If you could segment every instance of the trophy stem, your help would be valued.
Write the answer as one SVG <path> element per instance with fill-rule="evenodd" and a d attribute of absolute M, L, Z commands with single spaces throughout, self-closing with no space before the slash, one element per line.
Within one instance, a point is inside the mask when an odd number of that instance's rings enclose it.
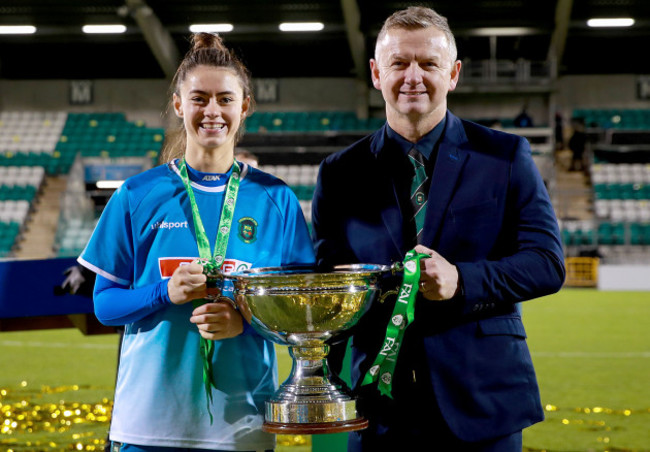
<path fill-rule="evenodd" d="M 291 373 L 272 398 L 266 402 L 266 415 L 263 430 L 270 433 L 283 434 L 305 434 L 332 433 L 359 430 L 367 427 L 368 421 L 357 414 L 356 401 L 343 381 L 331 372 L 327 360 L 329 346 L 319 341 L 315 343 L 289 346 L 289 351 L 293 361 Z"/>

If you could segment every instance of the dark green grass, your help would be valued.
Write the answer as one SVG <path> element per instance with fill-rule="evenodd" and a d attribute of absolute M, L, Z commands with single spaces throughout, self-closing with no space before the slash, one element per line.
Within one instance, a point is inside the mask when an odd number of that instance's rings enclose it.
<path fill-rule="evenodd" d="M 527 429 L 524 434 L 524 445 L 528 450 L 554 452 L 650 451 L 650 292 L 601 292 L 583 289 L 564 289 L 558 294 L 522 304 L 524 319 L 541 389 L 543 404 L 548 406 L 546 421 Z M 0 450 L 28 451 L 83 450 L 99 450 L 106 433 L 107 421 L 101 418 L 101 409 L 110 405 L 114 387 L 117 335 L 84 336 L 75 329 L 0 333 L 0 392 L 0 430 L 8 418 L 17 424 L 9 433 L 0 433 Z M 287 376 L 291 362 L 284 347 L 279 347 L 280 382 Z M 309 452 L 309 437 L 299 446 L 280 445 L 278 451 Z M 57 418 L 48 419 L 49 428 L 43 427 L 47 414 L 42 407 L 61 408 Z M 26 418 L 39 417 L 30 433 L 26 419 L 18 420 L 15 413 L 22 410 Z M 74 402 L 89 404 L 92 413 L 90 421 L 84 407 L 75 408 Z M 324 450 L 322 438 L 314 438 L 314 452 Z M 81 408 L 82 413 L 65 418 L 63 412 Z"/>
<path fill-rule="evenodd" d="M 551 451 L 650 451 L 650 292 L 603 292 L 581 289 L 564 289 L 558 294 L 523 304 L 524 321 L 529 336 L 528 340 L 540 383 L 543 404 L 547 406 L 546 421 L 525 431 L 524 443 L 528 448 Z"/>

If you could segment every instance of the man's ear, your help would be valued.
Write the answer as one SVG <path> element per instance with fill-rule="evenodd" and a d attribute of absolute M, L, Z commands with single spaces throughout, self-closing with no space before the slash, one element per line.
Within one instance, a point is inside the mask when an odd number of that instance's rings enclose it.
<path fill-rule="evenodd" d="M 381 90 L 381 86 L 380 73 L 379 66 L 377 60 L 373 59 L 370 59 L 371 78 L 372 80 L 373 85 L 377 90 Z"/>
<path fill-rule="evenodd" d="M 449 91 L 454 91 L 458 83 L 461 67 L 462 65 L 460 60 L 456 60 L 453 64 L 451 69 Z"/>
<path fill-rule="evenodd" d="M 175 93 L 173 93 L 173 105 L 174 111 L 177 117 L 181 118 L 183 117 L 182 104 L 180 96 L 179 96 Z"/>

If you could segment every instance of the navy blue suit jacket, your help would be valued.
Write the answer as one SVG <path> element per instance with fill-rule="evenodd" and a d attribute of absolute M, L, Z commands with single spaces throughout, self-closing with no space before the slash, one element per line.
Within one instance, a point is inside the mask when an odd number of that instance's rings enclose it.
<path fill-rule="evenodd" d="M 453 433 L 463 441 L 477 441 L 512 433 L 544 419 L 538 388 L 517 303 L 558 291 L 564 280 L 563 252 L 556 218 L 545 186 L 533 161 L 528 142 L 521 137 L 494 130 L 460 119 L 448 112 L 446 129 L 439 146 L 428 198 L 423 245 L 433 249 L 458 268 L 464 293 L 446 301 L 432 301 L 419 297 L 416 302 L 415 320 L 406 332 L 393 381 L 393 394 L 399 393 L 399 369 L 411 366 L 426 369 L 441 413 Z M 403 153 L 384 147 L 385 127 L 342 151 L 329 156 L 322 162 L 312 206 L 313 230 L 319 264 L 326 266 L 351 263 L 389 264 L 401 260 L 412 246 L 401 206 L 406 160 Z M 352 385 L 357 386 L 379 351 L 395 300 L 391 299 L 383 303 L 375 302 L 352 333 Z M 365 397 L 382 397 L 376 389 Z M 415 366 L 414 360 L 424 361 L 426 366 Z M 425 347 L 423 353 L 408 353 Z"/>

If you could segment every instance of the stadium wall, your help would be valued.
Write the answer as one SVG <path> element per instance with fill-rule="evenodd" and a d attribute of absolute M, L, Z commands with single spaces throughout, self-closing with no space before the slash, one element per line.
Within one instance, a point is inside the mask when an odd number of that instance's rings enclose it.
<path fill-rule="evenodd" d="M 597 286 L 599 290 L 610 291 L 650 291 L 650 278 L 647 277 L 650 275 L 650 265 L 626 265 L 599 265 L 598 282 Z"/>

